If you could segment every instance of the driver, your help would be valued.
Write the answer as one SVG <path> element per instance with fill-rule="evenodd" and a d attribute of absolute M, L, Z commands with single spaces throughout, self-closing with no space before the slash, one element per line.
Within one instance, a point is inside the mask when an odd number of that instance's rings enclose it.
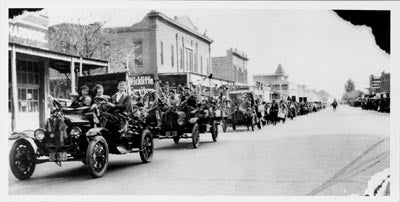
<path fill-rule="evenodd" d="M 111 98 L 111 103 L 109 103 L 110 105 L 114 110 L 114 112 L 110 118 L 113 119 L 114 123 L 120 123 L 120 128 L 121 132 L 125 132 L 127 131 L 128 123 L 128 113 L 130 112 L 131 106 L 131 97 L 126 91 L 127 86 L 126 88 L 127 83 L 124 81 L 120 81 L 118 84 L 118 92 L 114 94 Z"/>

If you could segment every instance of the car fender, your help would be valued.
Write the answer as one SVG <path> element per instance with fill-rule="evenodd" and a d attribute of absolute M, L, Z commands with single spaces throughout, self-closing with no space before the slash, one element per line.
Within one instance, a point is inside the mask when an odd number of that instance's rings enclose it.
<path fill-rule="evenodd" d="M 102 135 L 104 132 L 108 132 L 109 131 L 105 128 L 100 127 L 96 128 L 93 128 L 89 129 L 86 133 L 86 137 L 93 137 L 98 135 Z"/>
<path fill-rule="evenodd" d="M 36 153 L 38 149 L 38 147 L 34 139 L 35 138 L 29 137 L 29 135 L 23 132 L 13 132 L 12 137 L 9 137 L 9 140 L 14 142 L 13 143 L 13 144 L 18 141 L 26 141 L 30 143 Z"/>
<path fill-rule="evenodd" d="M 189 119 L 189 123 L 193 124 L 197 122 L 199 118 L 195 117 Z"/>

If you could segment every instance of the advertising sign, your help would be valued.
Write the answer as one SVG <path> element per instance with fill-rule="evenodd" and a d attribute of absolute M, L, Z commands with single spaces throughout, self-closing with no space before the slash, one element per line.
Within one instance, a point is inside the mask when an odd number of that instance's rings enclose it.
<path fill-rule="evenodd" d="M 154 75 L 152 74 L 141 74 L 143 75 L 138 75 L 129 77 L 129 82 L 132 89 L 154 89 Z"/>

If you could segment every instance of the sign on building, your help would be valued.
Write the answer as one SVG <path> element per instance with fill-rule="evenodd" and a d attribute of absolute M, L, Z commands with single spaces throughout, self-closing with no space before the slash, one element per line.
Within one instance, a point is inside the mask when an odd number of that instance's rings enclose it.
<path fill-rule="evenodd" d="M 142 75 L 132 76 L 129 78 L 129 82 L 132 89 L 154 89 L 154 75 L 152 74 L 144 74 Z"/>

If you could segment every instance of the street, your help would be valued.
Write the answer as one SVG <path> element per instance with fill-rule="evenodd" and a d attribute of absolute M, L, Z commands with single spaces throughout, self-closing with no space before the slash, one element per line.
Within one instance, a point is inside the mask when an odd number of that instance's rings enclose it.
<path fill-rule="evenodd" d="M 176 145 L 171 139 L 155 140 L 155 150 L 153 161 L 148 164 L 142 164 L 138 154 L 119 155 L 110 155 L 109 168 L 102 178 L 92 179 L 88 174 L 85 166 L 80 162 L 63 163 L 61 168 L 54 163 L 39 164 L 30 180 L 18 181 L 9 170 L 9 194 L 16 195 L 95 195 L 99 194 L 110 195 L 263 195 L 271 196 L 282 195 L 296 196 L 313 195 L 346 195 L 357 194 L 362 195 L 371 176 L 389 167 L 389 114 L 363 110 L 346 106 L 340 105 L 335 113 L 330 108 L 304 116 L 297 117 L 275 126 L 268 125 L 249 133 L 245 128 L 240 128 L 234 133 L 230 127 L 225 134 L 220 130 L 218 142 L 214 143 L 210 134 L 201 134 L 200 139 L 200 147 L 194 150 L 190 139 L 182 140 Z"/>

